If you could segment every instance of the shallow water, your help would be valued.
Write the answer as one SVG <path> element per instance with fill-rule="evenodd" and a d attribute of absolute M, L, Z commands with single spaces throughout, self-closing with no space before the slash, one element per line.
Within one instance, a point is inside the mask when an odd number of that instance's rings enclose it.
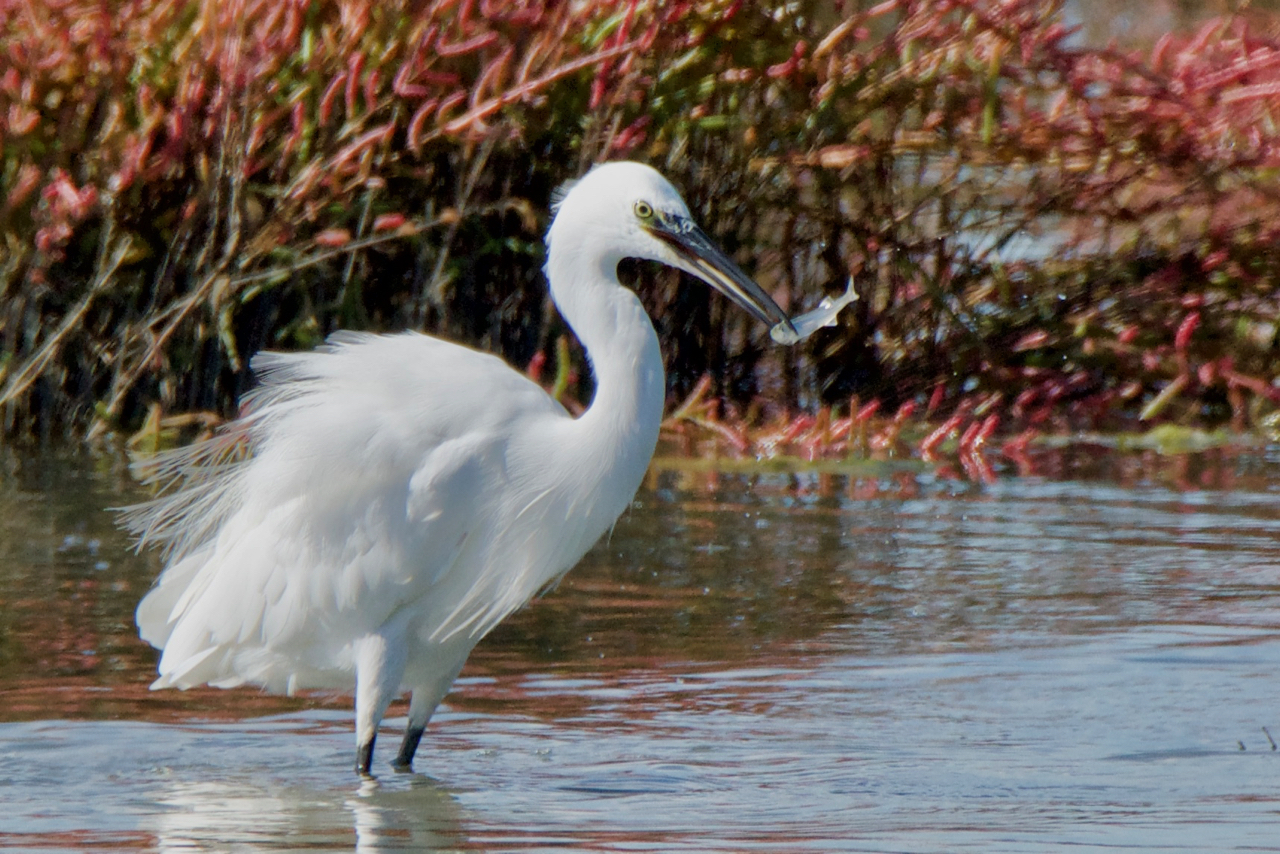
<path fill-rule="evenodd" d="M 370 784 L 354 779 L 348 698 L 278 699 L 247 690 L 147 693 L 155 655 L 133 636 L 132 609 L 158 568 L 154 558 L 133 556 L 103 508 L 138 498 L 124 473 L 109 460 L 8 458 L 0 471 L 0 846 L 12 849 L 491 851 L 1177 851 L 1280 850 L 1280 697 L 1280 453 L 1118 458 L 1087 450 L 1037 456 L 1033 474 L 974 486 L 938 470 L 866 465 L 825 473 L 730 474 L 656 469 L 633 511 L 558 589 L 515 616 L 481 645 L 429 730 L 414 775 L 384 774 Z M 395 707 L 378 758 L 389 760 L 405 710 Z"/>

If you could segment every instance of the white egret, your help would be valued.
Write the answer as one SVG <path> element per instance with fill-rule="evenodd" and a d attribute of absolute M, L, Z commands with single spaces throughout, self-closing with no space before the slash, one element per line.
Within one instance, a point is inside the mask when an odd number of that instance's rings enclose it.
<path fill-rule="evenodd" d="M 546 274 L 554 302 L 588 353 L 596 381 L 594 401 L 576 420 L 528 378 L 492 355 L 414 332 L 391 335 L 339 332 L 314 353 L 260 353 L 251 363 L 261 385 L 245 397 L 241 417 L 210 439 L 159 458 L 148 476 L 174 491 L 127 510 L 124 523 L 146 544 L 164 545 L 168 565 L 136 611 L 141 637 L 163 651 L 153 688 L 254 684 L 278 693 L 310 688 L 355 689 L 356 770 L 369 774 L 377 728 L 392 699 L 411 690 L 407 730 L 394 767 L 409 769 L 427 722 L 478 641 L 502 619 L 572 567 L 629 505 L 651 459 L 663 412 L 665 385 L 657 335 L 638 297 L 618 282 L 616 268 L 624 256 L 651 259 L 682 269 L 712 285 L 760 320 L 794 332 L 785 313 L 693 224 L 686 203 L 668 181 L 648 166 L 618 161 L 595 168 L 573 186 L 559 204 L 547 236 Z"/>

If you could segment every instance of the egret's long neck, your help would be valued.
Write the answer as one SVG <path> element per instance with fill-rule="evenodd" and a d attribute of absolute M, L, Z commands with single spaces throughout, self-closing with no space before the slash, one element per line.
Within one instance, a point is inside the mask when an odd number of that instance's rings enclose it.
<path fill-rule="evenodd" d="M 618 283 L 616 272 L 619 257 L 571 246 L 564 249 L 553 240 L 545 270 L 556 305 L 585 348 L 594 373 L 596 389 L 592 404 L 574 426 L 581 442 L 589 446 L 592 453 L 579 459 L 597 459 L 608 502 L 616 495 L 621 505 L 613 509 L 608 524 L 629 504 L 644 475 L 656 444 L 665 398 L 665 378 L 657 337 L 650 319 L 635 294 Z"/>

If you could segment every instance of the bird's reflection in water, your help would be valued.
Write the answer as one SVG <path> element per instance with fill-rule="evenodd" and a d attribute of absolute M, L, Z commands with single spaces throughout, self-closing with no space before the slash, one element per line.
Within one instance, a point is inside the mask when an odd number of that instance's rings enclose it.
<path fill-rule="evenodd" d="M 457 846 L 463 838 L 459 805 L 455 798 L 438 782 L 422 775 L 410 775 L 407 786 L 387 786 L 376 780 L 363 780 L 357 793 L 345 801 L 345 805 L 353 816 L 356 839 L 356 851 L 360 854 L 395 851 L 436 851 Z"/>
<path fill-rule="evenodd" d="M 354 836 L 354 850 L 366 854 L 377 852 L 434 851 L 457 848 L 465 837 L 461 828 L 461 809 L 452 794 L 436 781 L 421 775 L 405 775 L 384 781 L 369 779 L 360 782 L 355 790 L 322 790 L 290 785 L 260 785 L 241 780 L 229 781 L 174 782 L 157 798 L 161 808 L 153 815 L 156 850 L 164 852 L 255 850 L 266 848 L 276 851 L 350 850 Z"/>

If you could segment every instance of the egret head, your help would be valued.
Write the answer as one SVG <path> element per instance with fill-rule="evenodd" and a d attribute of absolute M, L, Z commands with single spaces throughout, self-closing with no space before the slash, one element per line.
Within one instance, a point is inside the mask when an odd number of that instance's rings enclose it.
<path fill-rule="evenodd" d="M 626 257 L 653 260 L 681 269 L 713 286 L 759 320 L 771 326 L 789 321 L 785 312 L 698 227 L 679 193 L 666 178 L 650 167 L 635 162 L 619 161 L 599 165 L 567 189 L 555 207 L 555 216 L 547 241 L 590 241 L 611 265 Z"/>

